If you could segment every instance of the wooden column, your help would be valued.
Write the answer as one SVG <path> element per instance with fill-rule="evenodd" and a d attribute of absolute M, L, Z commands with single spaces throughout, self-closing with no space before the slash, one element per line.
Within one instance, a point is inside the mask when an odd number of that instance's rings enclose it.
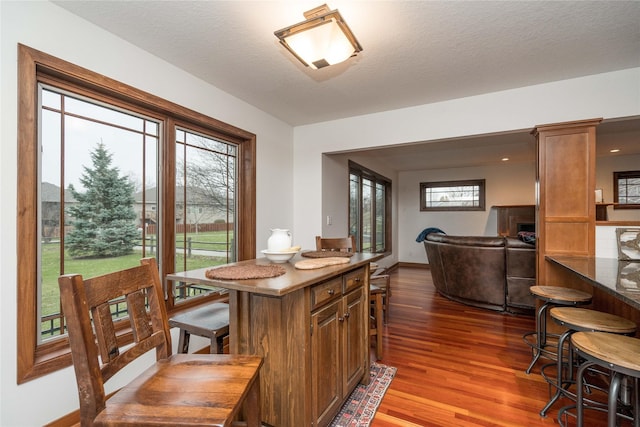
<path fill-rule="evenodd" d="M 537 243 L 537 285 L 560 285 L 565 286 L 577 282 L 576 287 L 588 290 L 587 285 L 576 280 L 545 261 L 545 255 L 562 255 L 595 256 L 595 204 L 596 126 L 600 123 L 601 119 L 579 121 L 537 126 L 531 133 L 536 137 L 538 158 L 537 165 L 536 223 Z"/>

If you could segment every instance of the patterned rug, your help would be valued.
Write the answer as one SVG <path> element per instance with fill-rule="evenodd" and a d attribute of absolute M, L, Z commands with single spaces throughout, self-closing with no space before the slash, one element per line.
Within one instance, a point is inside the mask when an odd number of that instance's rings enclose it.
<path fill-rule="evenodd" d="M 372 421 L 379 405 L 396 372 L 397 368 L 375 363 L 372 363 L 370 371 L 371 383 L 367 386 L 359 384 L 354 390 L 332 422 L 330 427 L 368 427 Z"/>

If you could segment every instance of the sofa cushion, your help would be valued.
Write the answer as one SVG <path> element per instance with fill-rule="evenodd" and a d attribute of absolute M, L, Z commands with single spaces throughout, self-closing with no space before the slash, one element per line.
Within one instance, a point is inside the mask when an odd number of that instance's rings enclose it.
<path fill-rule="evenodd" d="M 442 234 L 432 233 L 426 236 L 426 240 L 434 242 L 445 243 L 455 245 L 469 246 L 490 247 L 501 247 L 505 246 L 505 241 L 503 237 L 477 236 L 454 236 Z"/>

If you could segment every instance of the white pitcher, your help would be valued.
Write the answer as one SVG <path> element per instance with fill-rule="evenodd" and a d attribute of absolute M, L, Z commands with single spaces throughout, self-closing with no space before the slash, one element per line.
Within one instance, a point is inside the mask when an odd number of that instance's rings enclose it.
<path fill-rule="evenodd" d="M 286 229 L 271 229 L 271 235 L 268 239 L 267 246 L 268 251 L 283 251 L 290 248 L 292 246 L 292 242 L 291 233 Z"/>

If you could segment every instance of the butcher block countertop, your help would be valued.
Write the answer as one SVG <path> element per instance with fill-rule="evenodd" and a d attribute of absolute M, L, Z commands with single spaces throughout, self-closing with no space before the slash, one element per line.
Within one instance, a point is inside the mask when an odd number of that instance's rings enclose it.
<path fill-rule="evenodd" d="M 295 263 L 307 259 L 298 254 L 288 262 L 276 264 L 285 268 L 285 274 L 271 278 L 232 280 L 209 279 L 205 276 L 206 271 L 214 267 L 210 267 L 170 274 L 165 277 L 167 281 L 185 282 L 219 287 L 227 289 L 274 296 L 281 296 L 332 277 L 381 259 L 384 255 L 369 253 L 355 253 L 347 263 L 305 270 L 295 268 Z M 266 258 L 255 259 L 226 264 L 226 266 L 243 266 L 266 265 L 273 264 Z"/>

